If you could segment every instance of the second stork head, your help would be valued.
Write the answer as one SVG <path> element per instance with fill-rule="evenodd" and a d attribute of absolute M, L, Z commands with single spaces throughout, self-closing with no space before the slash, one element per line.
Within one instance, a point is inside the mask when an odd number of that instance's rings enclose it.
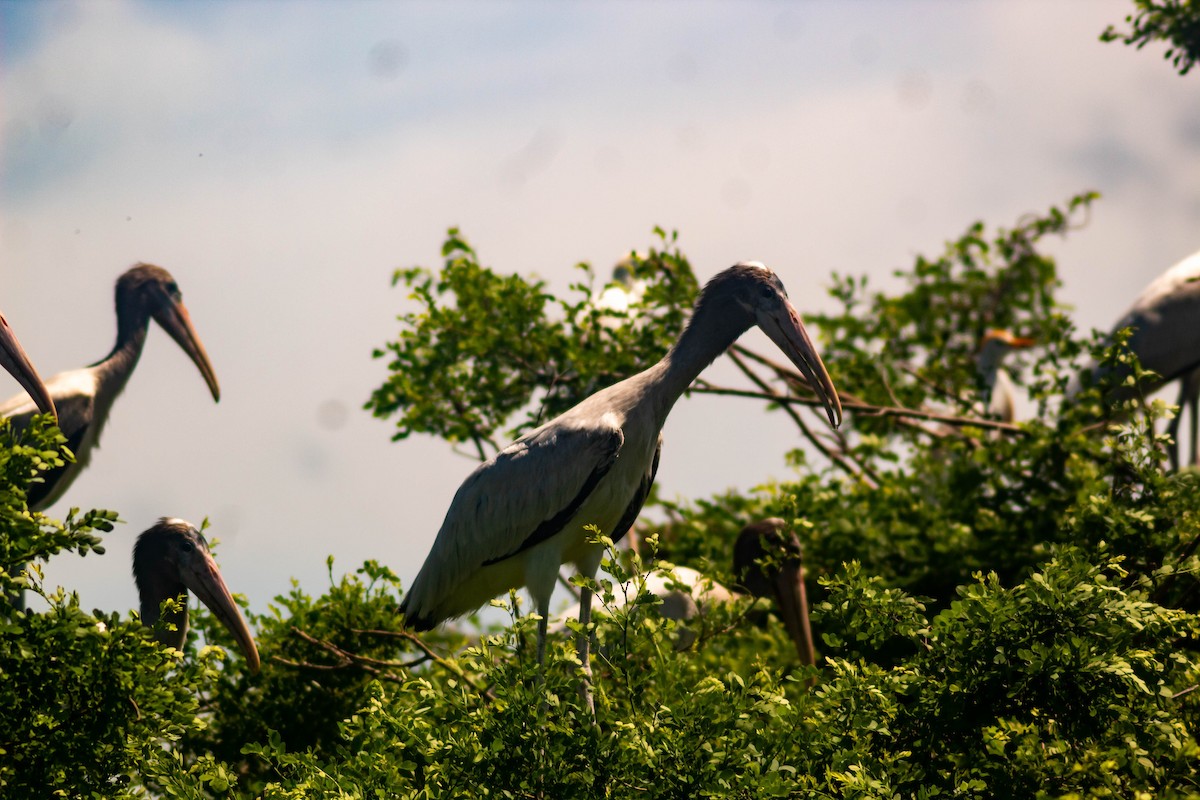
<path fill-rule="evenodd" d="M 181 612 L 168 615 L 166 622 L 173 624 L 174 631 L 165 625 L 156 628 L 155 636 L 159 643 L 182 650 L 188 627 L 186 596 L 189 590 L 195 594 L 235 638 L 252 671 L 258 672 L 260 661 L 255 642 L 220 573 L 203 535 L 189 523 L 180 519 L 163 518 L 140 535 L 134 548 L 133 572 L 139 593 L 141 620 L 148 626 L 156 626 L 160 619 L 162 602 L 184 596 L 185 604 Z"/>

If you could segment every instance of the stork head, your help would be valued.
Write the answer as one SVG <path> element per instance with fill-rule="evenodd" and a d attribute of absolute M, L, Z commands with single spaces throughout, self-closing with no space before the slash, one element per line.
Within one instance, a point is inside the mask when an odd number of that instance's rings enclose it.
<path fill-rule="evenodd" d="M 36 371 L 6 319 L 0 313 L 0 366 L 10 373 L 30 395 L 41 412 L 53 414 L 57 420 L 57 414 L 52 397 Z"/>
<path fill-rule="evenodd" d="M 202 601 L 235 638 L 253 672 L 258 672 L 260 661 L 254 640 L 213 559 L 204 536 L 192 525 L 182 520 L 164 518 L 139 536 L 134 549 L 133 572 L 140 596 L 141 617 L 145 624 L 152 625 L 159 620 L 161 604 L 190 590 Z M 155 634 L 161 643 L 181 649 L 186 637 L 187 621 L 186 608 L 181 615 L 171 620 L 176 625 L 176 631 L 160 630 Z"/>
<path fill-rule="evenodd" d="M 789 301 L 787 293 L 779 277 L 761 262 L 743 261 L 716 275 L 703 289 L 696 307 L 696 316 L 700 315 L 703 306 L 722 296 L 730 298 L 744 316 L 744 330 L 756 324 L 795 365 L 824 406 L 831 425 L 837 428 L 843 419 L 840 399 L 829 375 L 796 310 Z"/>
<path fill-rule="evenodd" d="M 116 303 L 120 336 L 126 335 L 131 329 L 144 326 L 151 317 L 165 330 L 188 355 L 202 374 L 215 401 L 219 401 L 220 391 L 216 376 L 205 350 L 192 324 L 177 283 L 167 270 L 151 264 L 139 263 L 125 272 L 118 280 L 116 286 Z"/>
<path fill-rule="evenodd" d="M 780 518 L 768 518 L 744 527 L 740 532 L 734 547 L 734 571 L 744 588 L 755 597 L 772 597 L 776 602 L 779 616 L 793 641 L 803 664 L 814 664 L 815 657 L 808 618 L 808 605 L 805 587 L 801 545 L 795 534 L 786 530 L 786 523 Z"/>

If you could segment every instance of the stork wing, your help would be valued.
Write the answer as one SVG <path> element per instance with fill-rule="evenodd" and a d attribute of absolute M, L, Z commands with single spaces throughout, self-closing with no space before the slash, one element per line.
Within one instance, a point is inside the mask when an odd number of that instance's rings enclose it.
<path fill-rule="evenodd" d="M 476 469 L 459 488 L 433 545 L 402 606 L 409 619 L 435 624 L 446 615 L 438 612 L 446 599 L 483 566 L 499 562 L 552 537 L 571 519 L 617 459 L 624 438 L 615 418 L 607 417 L 602 421 L 577 426 L 560 418 L 522 438 Z"/>

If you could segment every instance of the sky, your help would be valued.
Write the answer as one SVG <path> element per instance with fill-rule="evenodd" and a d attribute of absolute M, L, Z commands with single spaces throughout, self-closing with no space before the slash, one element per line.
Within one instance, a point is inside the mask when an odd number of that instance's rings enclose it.
<path fill-rule="evenodd" d="M 779 273 L 800 312 L 831 309 L 830 273 L 869 274 L 879 286 L 920 253 L 933 254 L 977 219 L 1003 227 L 1088 189 L 1103 193 L 1087 228 L 1050 243 L 1080 327 L 1108 329 L 1151 278 L 1200 247 L 1200 76 L 1178 77 L 1155 45 L 1142 50 L 1098 42 L 1100 32 L 1132 11 L 1132 0 L 860 0 L 856 2 L 237 2 L 0 2 L 0 305 L 43 377 L 91 363 L 107 354 L 115 337 L 112 286 L 120 272 L 142 260 L 172 271 L 222 384 L 217 405 L 187 357 L 156 326 L 88 469 L 49 513 L 60 516 L 70 507 L 117 509 L 126 522 L 106 537 L 103 557 L 61 555 L 46 565 L 47 584 L 78 591 L 84 608 L 128 610 L 138 603 L 129 571 L 133 539 L 162 515 L 209 521 L 226 582 L 260 612 L 295 580 L 312 595 L 327 587 L 326 555 L 335 556 L 335 575 L 376 557 L 411 582 L 453 496 L 475 462 L 428 436 L 392 443 L 392 422 L 373 419 L 361 406 L 388 373 L 370 353 L 394 336 L 408 299 L 389 282 L 398 267 L 437 266 L 445 229 L 458 225 L 486 265 L 537 277 L 565 292 L 579 260 L 603 273 L 624 253 L 653 244 L 653 226 L 674 230 L 702 280 L 741 259 L 763 260 Z M 731 398 L 691 397 L 678 404 L 667 424 L 658 484 L 667 498 L 696 498 L 789 476 L 783 455 L 798 438 L 787 419 Z M 742 340 L 765 351 L 771 343 L 755 331 Z M 708 376 L 737 381 L 719 361 Z"/>

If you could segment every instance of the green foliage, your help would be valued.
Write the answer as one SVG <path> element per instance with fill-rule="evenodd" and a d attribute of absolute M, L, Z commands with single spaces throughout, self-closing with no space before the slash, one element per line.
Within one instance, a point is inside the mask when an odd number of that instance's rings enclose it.
<path fill-rule="evenodd" d="M 1173 409 L 1139 395 L 1141 370 L 1121 334 L 1104 343 L 1076 338 L 1043 240 L 1079 225 L 1095 195 L 1088 194 L 1003 230 L 973 224 L 934 258 L 920 257 L 883 292 L 857 277 L 834 276 L 835 313 L 812 318 L 848 414 L 842 430 L 829 435 L 803 379 L 771 354 L 731 351 L 750 388 L 699 381 L 693 389 L 786 412 L 810 446 L 777 453 L 793 472 L 752 492 L 658 503 L 663 522 L 640 522 L 638 552 L 610 550 L 599 580 L 574 579 L 598 593 L 593 621 L 595 720 L 581 697 L 576 621 L 552 635 L 545 669 L 535 663 L 536 622 L 511 595 L 505 622 L 483 627 L 477 619 L 419 637 L 398 627 L 399 579 L 375 561 L 338 577 L 316 598 L 295 585 L 262 615 L 249 614 L 265 663 L 257 675 L 212 648 L 182 654 L 156 646 L 135 621 L 83 612 L 70 594 L 42 591 L 36 570 L 26 582 L 47 599 L 49 612 L 0 612 L 0 795 L 120 797 L 606 797 L 823 798 L 1196 797 L 1200 696 L 1200 472 L 1167 473 L 1156 424 Z M 457 231 L 450 231 L 444 269 L 398 272 L 418 309 L 402 315 L 398 339 L 386 346 L 390 373 L 367 407 L 398 420 L 397 439 L 420 431 L 474 446 L 478 454 L 660 358 L 683 326 L 697 283 L 673 236 L 631 267 L 645 292 L 630 291 L 628 312 L 602 306 L 590 267 L 565 300 L 541 282 L 486 270 Z M 769 600 L 710 603 L 685 622 L 662 618 L 645 576 L 665 561 L 692 566 L 732 587 L 731 542 L 743 524 L 769 515 L 786 518 L 802 543 L 820 660 L 804 667 Z M 6 589 L 17 563 L 66 551 L 102 553 L 95 531 L 109 530 L 116 514 L 94 511 L 57 523 L 27 511 L 24 491 L 40 471 L 64 456 L 56 430 L 44 424 L 18 436 L 0 427 L 0 518 L 13 535 L 0 544 Z M 1002 327 L 1038 341 L 1008 360 L 1027 421 L 1013 424 L 987 415 L 976 355 L 981 336 Z M 210 645 L 234 646 L 213 616 L 200 611 L 192 626 Z M 1098 364 L 1067 397 L 1068 384 L 1086 358 Z"/>
<path fill-rule="evenodd" d="M 511 438 L 561 413 L 597 390 L 638 372 L 661 357 L 678 336 L 698 287 L 689 263 L 674 247 L 675 236 L 656 231 L 663 247 L 643 257 L 634 253 L 629 262 L 630 281 L 645 288 L 629 294 L 629 309 L 619 310 L 598 305 L 593 268 L 584 263 L 576 265 L 583 279 L 570 287 L 576 297 L 563 300 L 545 292 L 544 282 L 500 275 L 482 265 L 457 229 L 451 229 L 443 247 L 444 267 L 436 276 L 423 266 L 395 271 L 392 285 L 403 283 L 419 309 L 399 315 L 401 330 L 396 339 L 374 353 L 375 358 L 389 357 L 389 378 L 372 395 L 365 407 L 381 418 L 398 415 L 396 441 L 415 433 L 430 433 L 455 443 L 472 442 L 481 458 Z M 521 409 L 526 409 L 525 417 L 506 433 L 503 428 Z"/>
<path fill-rule="evenodd" d="M 29 511 L 24 501 L 31 481 L 67 456 L 59 451 L 64 439 L 48 417 L 37 417 L 29 428 L 16 434 L 6 422 L 0 423 L 0 565 L 0 581 L 7 597 L 22 589 L 38 594 L 50 607 L 41 613 L 22 611 L 6 602 L 0 604 L 0 790 L 2 797 L 144 797 L 146 785 L 162 778 L 179 787 L 192 786 L 194 792 L 169 796 L 206 796 L 201 786 L 220 787 L 218 777 L 178 769 L 162 748 L 199 726 L 197 693 L 215 674 L 220 650 L 205 650 L 197 661 L 180 661 L 176 652 L 165 650 L 148 637 L 138 621 L 80 610 L 76 595 L 42 589 L 37 564 L 30 565 L 28 575 L 17 575 L 24 562 L 66 552 L 103 554 L 97 531 L 111 531 L 117 514 L 107 511 L 71 512 L 63 523 Z"/>
<path fill-rule="evenodd" d="M 1119 40 L 1128 45 L 1133 44 L 1139 49 L 1151 42 L 1160 40 L 1170 42 L 1163 58 L 1170 60 L 1181 75 L 1185 75 L 1195 64 L 1200 55 L 1200 7 L 1192 0 L 1133 0 L 1137 12 L 1126 16 L 1125 21 L 1131 28 L 1126 31 L 1119 31 L 1113 26 L 1109 25 L 1101 35 L 1101 41 L 1108 42 Z"/>

